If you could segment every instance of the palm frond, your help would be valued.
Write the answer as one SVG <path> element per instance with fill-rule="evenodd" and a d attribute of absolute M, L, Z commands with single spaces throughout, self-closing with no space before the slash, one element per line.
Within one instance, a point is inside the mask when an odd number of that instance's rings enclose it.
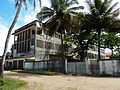
<path fill-rule="evenodd" d="M 51 9 L 52 8 L 55 10 L 59 9 L 58 8 L 58 0 L 50 0 L 51 5 Z"/>
<path fill-rule="evenodd" d="M 68 2 L 67 0 L 66 5 L 68 7 L 70 7 L 74 4 L 79 4 L 78 1 L 79 0 L 71 0 Z"/>
<path fill-rule="evenodd" d="M 72 11 L 69 11 L 65 12 L 75 16 L 79 13 L 78 12 Z"/>
<path fill-rule="evenodd" d="M 103 13 L 104 15 L 106 11 L 109 7 L 108 2 L 108 0 L 104 0 L 104 1 L 101 6 L 101 9 L 99 11 L 102 16 Z"/>
<path fill-rule="evenodd" d="M 47 18 L 49 18 L 54 15 L 54 10 L 52 10 L 52 9 L 47 7 L 43 7 L 39 13 L 37 14 L 37 18 L 42 21 L 46 19 Z"/>
<path fill-rule="evenodd" d="M 54 12 L 41 12 L 39 13 L 38 13 L 36 17 L 40 20 L 43 21 L 48 18 L 49 18 L 54 15 Z"/>
<path fill-rule="evenodd" d="M 118 4 L 118 2 L 117 2 L 109 8 L 106 12 L 105 15 L 106 15 L 112 12 L 113 9 L 114 11 L 114 9 Z"/>
<path fill-rule="evenodd" d="M 94 0 L 94 5 L 96 9 L 100 10 L 102 3 L 102 1 L 100 0 Z"/>
<path fill-rule="evenodd" d="M 54 12 L 54 10 L 52 10 L 52 9 L 45 6 L 41 9 L 40 13 L 41 12 L 44 12 L 49 11 L 50 12 Z"/>
<path fill-rule="evenodd" d="M 68 9 L 68 11 L 73 11 L 81 9 L 85 9 L 84 8 L 83 6 L 76 6 L 78 7 L 73 7 Z"/>
<path fill-rule="evenodd" d="M 94 8 L 94 6 L 92 2 L 90 1 L 92 0 L 86 0 L 86 2 L 88 6 L 90 11 Z"/>

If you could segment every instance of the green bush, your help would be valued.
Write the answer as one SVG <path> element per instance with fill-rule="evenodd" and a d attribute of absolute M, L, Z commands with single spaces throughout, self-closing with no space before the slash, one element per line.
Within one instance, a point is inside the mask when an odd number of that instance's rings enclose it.
<path fill-rule="evenodd" d="M 12 70 L 14 68 L 10 65 L 9 65 L 5 67 L 7 68 L 5 69 L 9 70 Z"/>
<path fill-rule="evenodd" d="M 4 79 L 0 79 L 0 86 L 4 85 Z"/>

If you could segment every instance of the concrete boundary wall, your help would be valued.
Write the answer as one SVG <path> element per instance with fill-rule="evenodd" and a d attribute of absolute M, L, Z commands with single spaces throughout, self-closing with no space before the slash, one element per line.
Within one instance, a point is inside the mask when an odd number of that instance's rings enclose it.
<path fill-rule="evenodd" d="M 120 76 L 120 60 L 116 60 L 111 59 L 107 60 L 101 60 L 99 61 L 100 71 L 100 75 L 109 75 L 116 76 Z"/>
<path fill-rule="evenodd" d="M 68 62 L 67 65 L 67 73 L 78 74 L 86 74 L 86 66 L 85 62 Z"/>
<path fill-rule="evenodd" d="M 92 60 L 87 58 L 86 57 L 85 62 L 67 62 L 67 60 L 63 61 L 64 60 L 53 60 L 41 61 L 29 62 L 25 62 L 24 65 L 24 69 L 27 70 L 36 70 L 49 71 L 58 72 L 70 74 L 83 74 L 94 75 L 92 74 L 97 75 L 105 75 L 120 76 L 120 60 L 116 60 L 118 59 L 114 60 L 113 59 L 111 60 Z"/>
<path fill-rule="evenodd" d="M 46 60 L 48 61 L 43 60 L 45 61 L 41 61 L 29 62 L 25 62 L 24 65 L 24 70 L 34 70 L 49 71 L 60 72 L 64 73 L 68 73 L 69 75 L 69 73 L 76 74 L 86 74 L 86 63 L 84 62 L 67 62 L 67 60 L 63 61 L 64 60 Z"/>
<path fill-rule="evenodd" d="M 64 70 L 65 65 L 63 60 L 42 60 L 44 61 L 39 61 L 29 62 L 25 62 L 24 65 L 24 70 L 36 70 L 47 71 L 60 72 L 65 72 L 65 68 Z"/>

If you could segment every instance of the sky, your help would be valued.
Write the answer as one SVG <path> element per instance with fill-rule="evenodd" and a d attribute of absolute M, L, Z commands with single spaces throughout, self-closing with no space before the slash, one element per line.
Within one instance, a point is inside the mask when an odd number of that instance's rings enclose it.
<path fill-rule="evenodd" d="M 0 57 L 3 53 L 4 47 L 7 34 L 9 28 L 13 20 L 16 13 L 17 8 L 15 8 L 15 0 L 2 0 L 0 4 Z M 18 18 L 18 20 L 13 30 L 13 31 L 26 24 L 33 21 L 34 20 L 36 20 L 36 15 L 40 10 L 40 6 L 38 5 L 36 5 L 36 9 L 34 10 L 33 6 L 30 4 L 28 4 L 28 7 L 26 11 L 24 4 L 22 8 L 22 9 Z M 87 7 L 85 3 L 85 0 L 77 0 L 79 1 L 79 5 L 83 6 L 85 7 L 84 12 L 87 12 Z M 42 6 L 47 6 L 49 7 L 50 5 L 49 0 L 42 0 Z M 12 44 L 13 44 L 14 40 L 14 39 L 13 35 L 12 35 L 9 42 L 9 46 L 8 50 L 9 52 Z M 119 2 L 119 5 L 117 6 L 120 6 L 120 0 L 113 0 L 113 3 L 118 2 Z M 107 52 L 109 52 L 108 48 L 106 51 Z"/>

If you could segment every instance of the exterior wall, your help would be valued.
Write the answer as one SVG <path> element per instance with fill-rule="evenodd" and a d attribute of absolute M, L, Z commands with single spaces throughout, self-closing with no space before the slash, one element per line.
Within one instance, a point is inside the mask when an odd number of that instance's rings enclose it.
<path fill-rule="evenodd" d="M 24 67 L 25 70 L 36 70 L 49 71 L 62 72 L 62 73 L 66 72 L 68 74 L 87 74 L 86 69 L 86 63 L 84 62 L 67 62 L 67 61 L 66 59 L 64 63 L 63 60 L 44 60 L 42 61 L 29 62 L 25 62 Z"/>
<path fill-rule="evenodd" d="M 63 65 L 64 65 L 62 60 L 43 60 L 43 61 L 29 62 L 25 62 L 24 67 L 25 70 L 40 70 L 47 71 L 60 72 L 64 72 Z"/>
<path fill-rule="evenodd" d="M 78 74 L 86 74 L 86 66 L 85 62 L 68 62 L 67 65 L 67 73 Z"/>
<path fill-rule="evenodd" d="M 64 62 L 61 60 L 43 60 L 43 61 L 29 62 L 25 62 L 24 67 L 25 70 L 37 70 L 48 71 L 63 72 L 64 74 L 64 70 L 67 74 L 71 74 L 69 73 L 74 74 L 86 74 L 86 63 L 84 62 L 68 62 L 66 61 L 64 65 Z"/>
<path fill-rule="evenodd" d="M 15 34 L 14 37 L 14 42 L 13 57 L 27 56 L 35 53 L 34 50 L 35 35 L 36 34 L 32 32 L 35 31 L 35 26 L 32 26 L 22 31 Z"/>
<path fill-rule="evenodd" d="M 57 36 L 56 38 L 54 34 L 53 37 L 48 36 L 47 37 L 43 31 L 42 30 L 42 34 L 38 35 L 37 33 L 36 36 L 35 42 L 36 40 L 35 49 L 36 57 L 36 61 L 47 60 L 51 59 L 50 58 L 50 56 L 48 55 L 53 54 L 51 55 L 59 54 L 61 42 L 60 37 L 57 38 Z"/>
<path fill-rule="evenodd" d="M 107 59 L 109 60 L 99 61 L 100 70 L 100 74 L 103 75 L 115 75 L 113 76 L 119 75 L 120 77 L 120 60 L 113 60 Z"/>

